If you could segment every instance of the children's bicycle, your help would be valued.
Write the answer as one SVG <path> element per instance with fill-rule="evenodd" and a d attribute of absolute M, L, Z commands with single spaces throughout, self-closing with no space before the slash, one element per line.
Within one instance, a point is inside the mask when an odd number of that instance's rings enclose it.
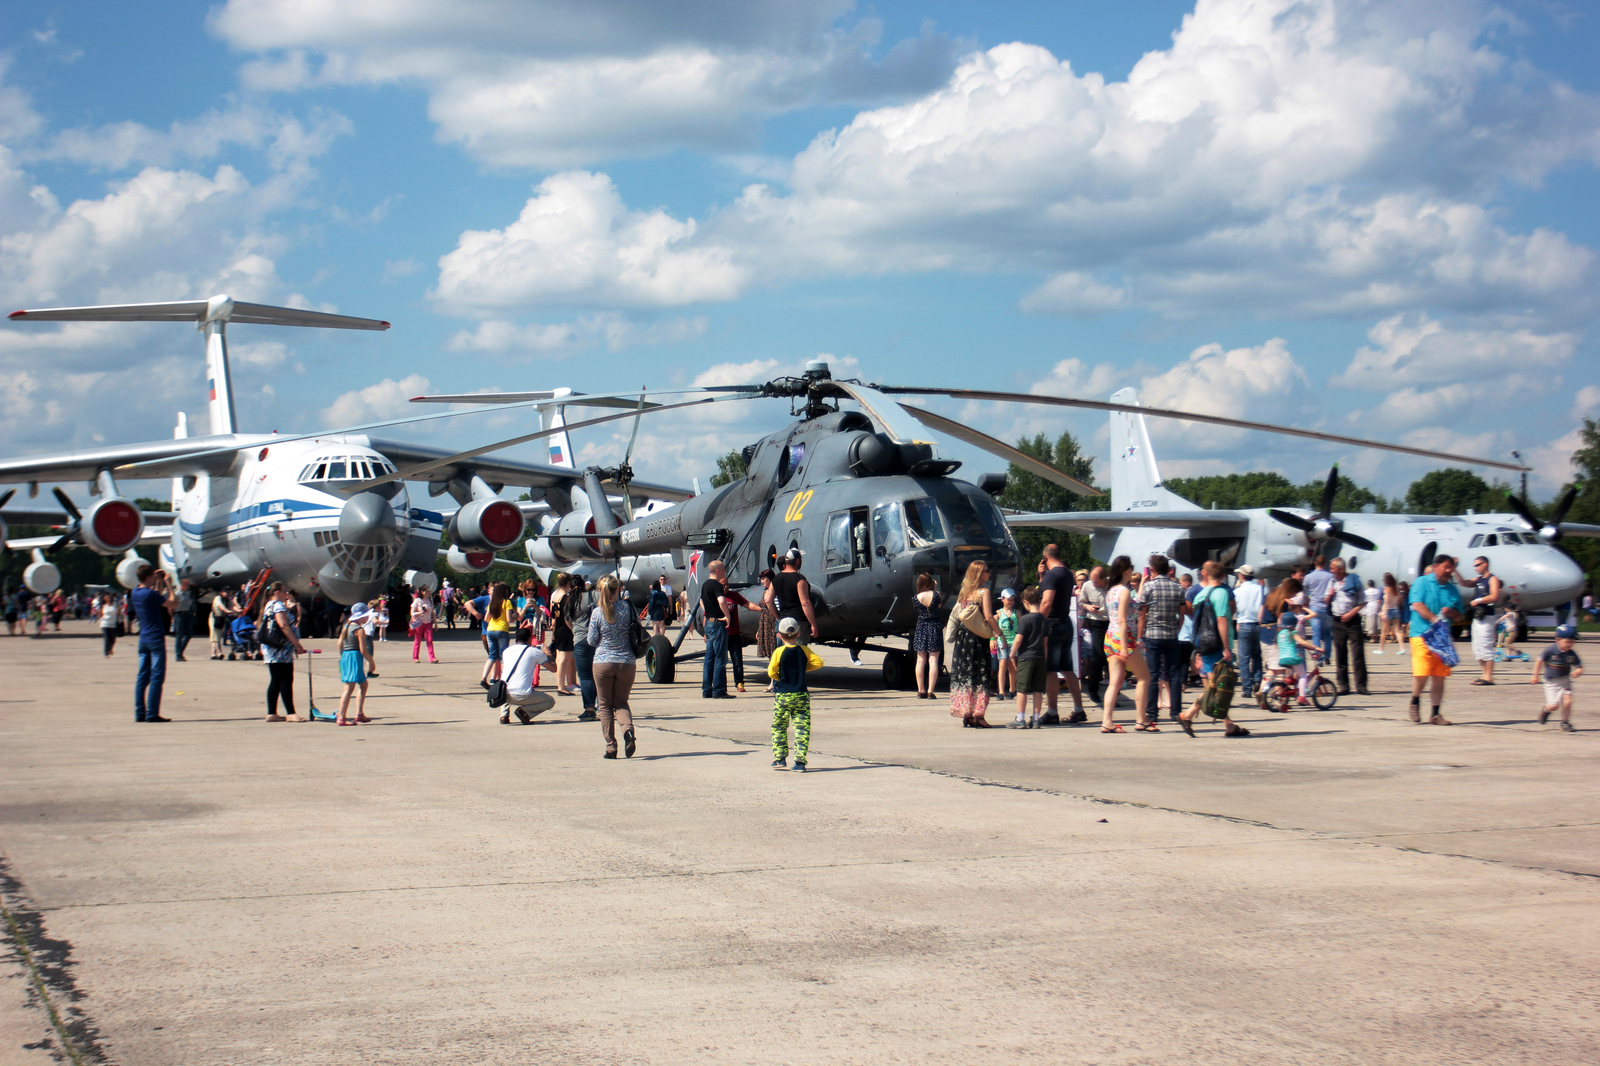
<path fill-rule="evenodd" d="M 1298 678 L 1292 673 L 1286 672 L 1273 680 L 1262 699 L 1262 706 L 1275 713 L 1288 713 L 1294 709 L 1298 699 Z M 1318 710 L 1327 710 L 1333 707 L 1338 697 L 1337 687 L 1332 680 L 1322 676 L 1320 670 L 1323 660 L 1321 656 L 1313 656 L 1313 665 L 1307 675 L 1307 693 L 1310 701 Z"/>

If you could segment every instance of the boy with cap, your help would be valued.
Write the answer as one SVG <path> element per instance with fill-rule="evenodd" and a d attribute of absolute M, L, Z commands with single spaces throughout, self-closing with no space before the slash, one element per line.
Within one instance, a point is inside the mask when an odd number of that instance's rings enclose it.
<path fill-rule="evenodd" d="M 1564 624 L 1555 629 L 1555 640 L 1536 660 L 1530 684 L 1538 684 L 1543 673 L 1545 704 L 1538 717 L 1539 724 L 1544 724 L 1552 713 L 1559 709 L 1561 713 L 1561 730 L 1568 732 L 1576 731 L 1570 720 L 1573 700 L 1572 681 L 1583 673 L 1581 661 L 1574 647 L 1578 633 L 1576 625 Z"/>
<path fill-rule="evenodd" d="M 779 622 L 776 631 L 782 643 L 773 652 L 767 672 L 773 682 L 774 708 L 772 739 L 774 759 L 771 765 L 774 770 L 784 770 L 789 748 L 789 727 L 792 720 L 795 736 L 793 771 L 805 772 L 811 731 L 810 701 L 806 675 L 823 666 L 823 661 L 807 646 L 800 643 L 800 624 L 793 617 L 784 617 Z"/>
<path fill-rule="evenodd" d="M 1022 596 L 1025 613 L 1017 624 L 1011 650 L 1015 665 L 1015 684 L 1018 715 L 1009 728 L 1038 728 L 1041 717 L 1041 710 L 1046 688 L 1045 678 L 1049 636 L 1049 619 L 1040 613 L 1041 592 L 1038 586 L 1028 586 Z M 1031 717 L 1026 717 L 1026 705 L 1031 695 L 1034 710 Z"/>

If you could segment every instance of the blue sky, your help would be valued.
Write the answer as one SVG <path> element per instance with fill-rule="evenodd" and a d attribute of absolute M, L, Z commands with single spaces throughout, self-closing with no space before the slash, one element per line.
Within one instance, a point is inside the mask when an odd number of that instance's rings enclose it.
<path fill-rule="evenodd" d="M 198 297 L 214 292 L 390 319 L 387 335 L 349 335 L 239 326 L 232 334 L 244 428 L 309 430 L 400 414 L 414 392 L 732 382 L 787 372 L 822 352 L 862 379 L 1098 396 L 1134 384 L 1148 402 L 1499 456 L 1520 448 L 1546 495 L 1562 481 L 1580 417 L 1600 413 L 1600 361 L 1595 340 L 1600 8 L 1555 2 L 1348 3 L 1278 0 L 1096 4 L 588 3 L 231 1 L 217 5 L 45 3 L 0 12 L 0 288 L 12 307 Z M 13 454 L 169 435 L 175 410 L 203 411 L 199 340 L 187 329 L 157 325 L 0 331 L 1 448 Z M 1155 441 L 1168 475 L 1272 468 L 1305 481 L 1333 462 L 1392 494 L 1429 467 L 1423 461 L 1190 426 L 1158 426 Z M 776 403 L 646 426 L 636 466 L 681 483 L 786 419 Z M 1103 453 L 1102 417 L 953 403 L 933 405 L 999 437 L 1067 429 Z M 469 443 L 513 432 L 509 415 L 483 415 L 416 432 L 430 441 Z M 614 461 L 627 434 L 591 433 L 577 441 L 581 458 Z M 973 475 L 998 463 L 952 443 Z"/>

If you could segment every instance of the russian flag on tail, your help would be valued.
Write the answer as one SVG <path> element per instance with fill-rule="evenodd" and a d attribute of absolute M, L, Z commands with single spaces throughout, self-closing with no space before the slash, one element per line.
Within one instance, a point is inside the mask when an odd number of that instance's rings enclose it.
<path fill-rule="evenodd" d="M 562 464 L 564 460 L 563 450 L 559 444 L 552 444 L 550 447 L 550 459 L 553 464 Z"/>
<path fill-rule="evenodd" d="M 214 378 L 208 380 L 209 400 L 214 401 L 217 399 L 216 387 Z"/>

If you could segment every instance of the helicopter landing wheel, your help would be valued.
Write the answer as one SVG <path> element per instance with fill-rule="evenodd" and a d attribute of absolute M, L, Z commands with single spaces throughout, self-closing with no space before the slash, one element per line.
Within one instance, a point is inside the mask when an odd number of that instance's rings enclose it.
<path fill-rule="evenodd" d="M 906 652 L 890 652 L 885 654 L 882 670 L 885 687 L 892 690 L 907 690 L 915 687 L 913 657 Z"/>
<path fill-rule="evenodd" d="M 653 635 L 644 654 L 645 669 L 649 680 L 655 684 L 672 684 L 675 677 L 675 663 L 673 643 L 669 638 L 663 635 Z"/>

